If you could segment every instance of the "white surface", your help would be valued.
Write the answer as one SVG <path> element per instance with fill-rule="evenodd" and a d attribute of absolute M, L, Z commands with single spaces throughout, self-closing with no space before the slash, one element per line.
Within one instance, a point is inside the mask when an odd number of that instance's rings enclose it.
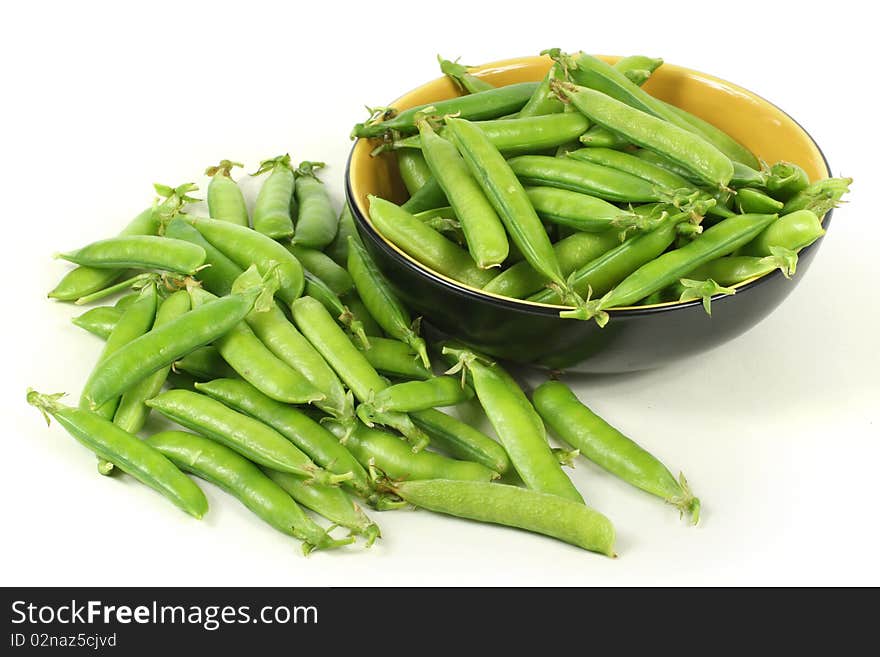
<path fill-rule="evenodd" d="M 878 179 L 873 22 L 860 2 L 787 8 L 785 3 L 738 3 L 735 8 L 699 3 L 551 3 L 531 13 L 510 4 L 386 2 L 343 7 L 328 3 L 201 3 L 16 3 L 6 8 L 0 36 L 4 73 L 0 167 L 4 184 L 4 343 L 2 487 L 4 538 L 0 546 L 0 584 L 211 585 L 512 584 L 880 584 L 877 481 L 878 448 L 878 219 L 872 191 Z M 338 202 L 351 124 L 363 118 L 363 104 L 379 104 L 437 74 L 436 52 L 471 63 L 529 54 L 554 46 L 604 53 L 656 55 L 742 84 L 787 109 L 816 137 L 837 173 L 857 178 L 851 203 L 837 212 L 830 232 L 807 276 L 782 307 L 749 334 L 705 356 L 651 373 L 579 381 L 579 392 L 594 408 L 688 477 L 704 503 L 704 523 L 694 530 L 682 524 L 672 509 L 581 462 L 573 476 L 591 503 L 612 517 L 618 529 L 620 560 L 607 560 L 541 537 L 419 512 L 376 514 L 387 537 L 375 548 L 299 557 L 296 545 L 260 523 L 233 500 L 207 485 L 212 511 L 200 524 L 142 485 L 97 476 L 94 457 L 24 403 L 25 387 L 78 394 L 101 343 L 68 323 L 82 309 L 47 301 L 45 295 L 65 270 L 50 254 L 110 235 L 150 202 L 152 181 L 180 184 L 223 157 L 244 160 L 252 171 L 259 159 L 290 150 L 295 159 L 323 159 Z"/>

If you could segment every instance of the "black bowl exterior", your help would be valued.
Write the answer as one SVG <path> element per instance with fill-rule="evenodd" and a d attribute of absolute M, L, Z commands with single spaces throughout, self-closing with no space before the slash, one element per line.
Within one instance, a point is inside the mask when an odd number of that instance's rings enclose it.
<path fill-rule="evenodd" d="M 637 308 L 610 312 L 611 319 L 603 329 L 594 322 L 559 318 L 557 309 L 529 305 L 481 294 L 457 285 L 410 261 L 389 245 L 362 215 L 353 199 L 347 171 L 346 194 L 358 231 L 377 265 L 409 307 L 422 316 L 426 328 L 459 340 L 494 357 L 543 368 L 586 373 L 619 373 L 653 368 L 712 349 L 747 331 L 771 313 L 791 292 L 809 267 L 823 239 L 800 251 L 796 275 L 789 281 L 778 270 L 739 288 L 734 295 L 716 297 L 712 303 L 712 316 L 707 315 L 700 301 L 653 308 Z M 823 225 L 827 232 L 831 219 L 831 211 L 824 218 Z"/>

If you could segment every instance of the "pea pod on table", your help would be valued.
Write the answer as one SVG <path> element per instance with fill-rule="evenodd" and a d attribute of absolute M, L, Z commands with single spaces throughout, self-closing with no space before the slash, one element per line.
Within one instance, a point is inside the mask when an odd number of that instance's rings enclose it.
<path fill-rule="evenodd" d="M 474 394 L 472 389 L 457 378 L 442 376 L 419 381 L 413 381 L 398 383 L 382 390 L 375 394 L 372 400 L 359 405 L 357 412 L 362 421 L 369 426 L 373 425 L 372 418 L 375 413 L 384 413 L 390 411 L 406 412 L 406 413 L 440 407 L 453 406 L 472 399 Z"/>
<path fill-rule="evenodd" d="M 71 320 L 73 324 L 103 339 L 107 339 L 123 314 L 122 310 L 109 306 L 98 306 L 87 311 L 76 317 Z"/>
<path fill-rule="evenodd" d="M 411 413 L 412 421 L 429 435 L 433 446 L 457 459 L 479 463 L 500 474 L 504 474 L 510 469 L 510 461 L 506 452 L 500 444 L 477 429 L 457 418 L 432 408 Z"/>
<path fill-rule="evenodd" d="M 238 377 L 238 373 L 224 360 L 214 345 L 199 347 L 174 362 L 171 367 L 173 373 L 185 373 L 197 381 L 206 381 L 218 378 L 233 378 Z"/>
<path fill-rule="evenodd" d="M 423 365 L 418 354 L 414 352 L 410 346 L 398 340 L 374 336 L 369 338 L 369 347 L 364 346 L 359 343 L 355 345 L 363 354 L 369 363 L 380 373 L 388 377 L 407 379 L 427 379 L 433 377 L 433 372 Z"/>
<path fill-rule="evenodd" d="M 165 233 L 167 237 L 190 242 L 203 248 L 206 254 L 205 265 L 196 273 L 196 278 L 211 292 L 222 297 L 230 293 L 232 282 L 242 273 L 243 269 L 225 255 L 204 238 L 200 232 L 190 223 L 181 217 L 174 217 L 165 228 Z"/>
<path fill-rule="evenodd" d="M 262 185 L 255 202 L 253 214 L 253 230 L 274 239 L 290 238 L 294 232 L 292 207 L 295 207 L 294 189 L 295 185 L 295 176 L 289 153 L 261 162 L 257 171 L 251 175 L 256 176 L 269 172 L 269 176 Z"/>
<path fill-rule="evenodd" d="M 242 191 L 230 174 L 232 168 L 245 166 L 243 164 L 224 159 L 218 165 L 207 168 L 205 174 L 211 177 L 207 192 L 207 202 L 210 217 L 244 226 L 249 226 L 249 216 L 247 206 Z"/>
<path fill-rule="evenodd" d="M 186 274 L 193 274 L 205 263 L 206 253 L 200 246 L 185 241 L 162 237 L 146 235 L 134 235 L 112 238 L 92 243 L 72 252 L 59 254 L 58 257 L 84 266 L 115 269 L 126 268 L 155 269 Z"/>

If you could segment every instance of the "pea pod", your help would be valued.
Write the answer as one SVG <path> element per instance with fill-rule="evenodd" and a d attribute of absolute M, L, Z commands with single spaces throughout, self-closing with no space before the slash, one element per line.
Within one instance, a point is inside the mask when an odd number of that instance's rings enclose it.
<path fill-rule="evenodd" d="M 448 206 L 449 202 L 442 188 L 437 180 L 433 176 L 426 181 L 424 185 L 405 202 L 402 207 L 407 211 L 413 214 L 443 206 Z"/>
<path fill-rule="evenodd" d="M 779 246 L 770 247 L 772 254 L 767 256 L 726 256 L 709 262 L 687 273 L 689 279 L 704 281 L 711 280 L 722 286 L 729 286 L 764 275 L 778 269 L 788 278 L 794 275 L 796 271 L 797 257 L 795 251 Z M 677 286 L 672 293 L 672 298 L 678 299 L 684 290 Z"/>
<path fill-rule="evenodd" d="M 296 225 L 293 237 L 293 244 L 316 249 L 320 249 L 331 243 L 336 234 L 338 227 L 337 217 L 325 186 L 317 177 L 316 171 L 325 166 L 322 162 L 301 162 L 296 171 L 295 197 L 298 209 Z"/>
<path fill-rule="evenodd" d="M 199 270 L 196 276 L 208 290 L 219 296 L 224 296 L 230 293 L 232 282 L 243 272 L 241 268 L 206 240 L 196 228 L 182 218 L 176 216 L 166 227 L 165 236 L 193 243 L 203 248 L 206 254 L 205 266 Z"/>
<path fill-rule="evenodd" d="M 564 472 L 550 448 L 543 423 L 518 385 L 499 365 L 487 362 L 471 351 L 445 346 L 442 352 L 458 360 L 457 367 L 465 369 L 480 402 L 508 455 L 513 466 L 528 488 L 562 497 L 575 502 L 583 503 L 583 499 Z"/>
<path fill-rule="evenodd" d="M 347 202 L 344 204 L 338 220 L 339 227 L 333 242 L 324 249 L 324 253 L 334 261 L 338 265 L 343 268 L 347 265 L 348 237 L 359 238 L 350 207 Z"/>
<path fill-rule="evenodd" d="M 767 175 L 766 187 L 771 196 L 780 201 L 787 201 L 809 186 L 810 180 L 805 170 L 796 164 L 787 162 L 779 162 L 772 165 Z"/>
<path fill-rule="evenodd" d="M 305 290 L 306 295 L 320 302 L 337 321 L 355 336 L 362 345 L 369 347 L 370 343 L 362 324 L 358 318 L 329 287 L 322 279 L 305 270 L 306 285 Z"/>
<path fill-rule="evenodd" d="M 773 246 L 780 246 L 795 252 L 811 244 L 824 234 L 824 230 L 818 216 L 810 210 L 800 210 L 782 216 L 768 226 L 740 250 L 739 255 L 766 256 L 773 255 L 772 250 Z"/>
<path fill-rule="evenodd" d="M 350 239 L 349 248 L 348 270 L 352 277 L 359 296 L 363 300 L 371 315 L 389 335 L 406 343 L 419 355 L 426 368 L 431 366 L 425 343 L 418 334 L 406 308 L 397 297 L 362 245 Z"/>
<path fill-rule="evenodd" d="M 423 153 L 434 176 L 442 188 L 462 227 L 469 250 L 478 267 L 485 269 L 500 265 L 508 256 L 508 242 L 504 227 L 495 211 L 469 170 L 467 165 L 452 143 L 437 135 L 427 120 L 423 119 L 417 122 L 422 142 Z"/>
<path fill-rule="evenodd" d="M 759 170 L 743 164 L 733 160 L 734 174 L 730 182 L 731 186 L 738 189 L 744 187 L 765 188 L 767 184 L 767 180 L 768 172 L 764 170 Z"/>
<path fill-rule="evenodd" d="M 639 228 L 641 223 L 639 215 L 621 209 L 601 199 L 586 194 L 553 187 L 527 187 L 526 192 L 535 210 L 542 219 L 556 224 L 570 227 L 578 231 L 602 233 L 615 229 L 625 232 L 629 228 Z"/>
<path fill-rule="evenodd" d="M 752 188 L 744 188 L 737 191 L 736 196 L 736 203 L 737 207 L 741 213 L 777 213 L 784 207 L 784 203 L 775 199 L 760 191 Z"/>
<path fill-rule="evenodd" d="M 583 504 L 554 495 L 502 484 L 489 484 L 477 482 L 437 480 L 395 482 L 389 486 L 390 490 L 411 504 L 432 511 L 478 521 L 509 526 L 549 536 L 587 550 L 614 557 L 615 532 L 612 524 L 605 516 Z"/>
<path fill-rule="evenodd" d="M 619 234 L 616 229 L 602 233 L 589 233 L 577 232 L 557 242 L 554 247 L 563 275 L 568 276 L 576 270 L 620 244 Z M 549 281 L 535 270 L 526 262 L 519 262 L 507 269 L 483 287 L 484 291 L 509 297 L 523 299 L 545 287 Z"/>
<path fill-rule="evenodd" d="M 665 200 L 668 196 L 650 182 L 621 171 L 589 162 L 567 158 L 533 155 L 526 155 L 510 159 L 508 164 L 520 182 L 529 186 L 554 187 L 590 195 L 609 201 L 624 202 L 653 202 Z"/>
<path fill-rule="evenodd" d="M 607 167 L 630 174 L 647 181 L 663 189 L 672 190 L 684 189 L 693 190 L 693 185 L 686 179 L 655 164 L 636 157 L 632 154 L 611 149 L 593 147 L 580 149 L 568 153 L 567 157 Z"/>
<path fill-rule="evenodd" d="M 179 431 L 165 431 L 152 436 L 145 442 L 164 455 L 182 469 L 216 485 L 239 500 L 256 515 L 279 531 L 303 541 L 303 553 L 308 554 L 315 549 L 330 549 L 351 543 L 352 539 L 336 540 L 329 536 L 322 528 L 309 518 L 290 496 L 255 465 L 227 447 L 201 436 Z"/>
<path fill-rule="evenodd" d="M 373 493 L 366 472 L 344 447 L 324 428 L 303 413 L 290 406 L 273 400 L 245 381 L 232 379 L 220 379 L 194 385 L 197 390 L 237 411 L 248 415 L 274 429 L 289 440 L 320 466 L 337 475 L 345 475 L 350 473 L 350 477 L 342 482 L 353 489 L 359 495 L 366 498 Z"/>
<path fill-rule="evenodd" d="M 405 209 L 378 197 L 370 195 L 369 200 L 369 211 L 371 222 L 383 236 L 403 251 L 424 265 L 454 280 L 480 288 L 487 283 L 495 276 L 496 272 L 480 269 L 469 254 L 417 219 Z"/>
<path fill-rule="evenodd" d="M 218 378 L 233 378 L 238 376 L 237 372 L 228 365 L 215 346 L 204 346 L 196 349 L 177 360 L 171 366 L 173 372 L 188 374 L 196 380 L 206 381 Z"/>
<path fill-rule="evenodd" d="M 243 164 L 223 159 L 218 165 L 207 168 L 205 174 L 211 177 L 207 192 L 207 203 L 210 217 L 244 226 L 249 226 L 249 216 L 247 206 L 243 195 L 237 183 L 231 178 L 230 174 L 232 167 L 243 167 Z"/>
<path fill-rule="evenodd" d="M 409 412 L 456 405 L 472 399 L 474 395 L 473 390 L 457 378 L 445 376 L 440 376 L 421 381 L 412 381 L 395 384 L 376 393 L 371 401 L 365 404 L 361 404 L 358 410 L 360 416 L 362 409 L 366 409 L 365 413 L 394 411 Z"/>
<path fill-rule="evenodd" d="M 642 86 L 650 77 L 664 62 L 662 58 L 652 58 L 640 55 L 637 55 L 620 58 L 613 66 L 616 70 L 622 73 L 632 82 L 638 86 Z"/>
<path fill-rule="evenodd" d="M 593 125 L 583 134 L 579 137 L 578 141 L 586 147 L 599 147 L 620 150 L 633 145 L 624 137 L 609 130 L 603 126 L 599 125 Z"/>
<path fill-rule="evenodd" d="M 365 123 L 357 124 L 352 131 L 352 138 L 379 137 L 393 130 L 404 132 L 415 132 L 415 116 L 429 107 L 433 108 L 433 113 L 441 116 L 456 115 L 466 119 L 476 120 L 497 118 L 519 111 L 525 105 L 539 83 L 525 82 L 501 87 L 451 99 L 413 107 L 380 121 L 371 120 Z M 394 111 L 383 108 L 376 118 L 383 118 Z"/>
<path fill-rule="evenodd" d="M 518 113 L 518 118 L 525 118 L 563 113 L 564 107 L 550 88 L 551 80 L 564 79 L 564 72 L 558 64 L 554 63 L 550 68 L 540 84 L 536 87 L 525 106 Z"/>
<path fill-rule="evenodd" d="M 204 262 L 206 257 L 205 251 L 197 245 L 188 242 L 162 237 L 143 235 L 136 235 L 113 238 L 92 243 L 73 252 L 59 254 L 58 257 L 85 266 L 116 269 L 132 267 L 143 269 L 156 269 L 193 275 Z"/>
<path fill-rule="evenodd" d="M 294 232 L 291 208 L 295 203 L 294 195 L 295 177 L 289 154 L 279 156 L 262 161 L 257 171 L 251 175 L 258 176 L 269 171 L 269 175 L 260 189 L 254 206 L 253 217 L 253 230 L 273 239 L 290 238 Z"/>
<path fill-rule="evenodd" d="M 605 309 L 630 305 L 669 285 L 699 266 L 714 259 L 731 253 L 752 240 L 770 224 L 777 219 L 777 215 L 747 215 L 735 215 L 720 222 L 705 231 L 695 239 L 682 247 L 666 253 L 643 265 L 618 284 L 606 295 L 575 310 L 562 312 L 561 316 L 582 319 L 595 317 L 598 324 L 602 327 L 609 320 Z"/>
<path fill-rule="evenodd" d="M 391 377 L 409 379 L 427 379 L 432 377 L 433 373 L 423 365 L 418 355 L 413 351 L 409 345 L 398 340 L 372 336 L 369 341 L 369 348 L 356 344 L 367 360 L 378 372 Z"/>
<path fill-rule="evenodd" d="M 428 451 L 413 453 L 405 441 L 387 432 L 371 428 L 359 423 L 353 431 L 347 434 L 348 429 L 329 419 L 325 424 L 330 431 L 343 441 L 346 447 L 364 467 L 376 467 L 389 477 L 396 480 L 407 479 L 431 479 L 436 478 L 479 481 L 492 481 L 498 477 L 497 473 L 478 463 L 456 460 Z"/>
<path fill-rule="evenodd" d="M 813 183 L 787 200 L 780 214 L 785 215 L 804 209 L 813 211 L 821 220 L 828 211 L 837 206 L 843 196 L 849 191 L 849 187 L 853 182 L 852 178 L 828 178 Z"/>
<path fill-rule="evenodd" d="M 427 182 L 432 175 L 429 167 L 423 155 L 419 150 L 411 149 L 402 149 L 397 154 L 398 168 L 402 180 L 410 196 L 416 194 Z M 410 139 L 415 139 L 419 144 L 418 148 L 420 148 L 419 136 L 414 134 Z"/>
<path fill-rule="evenodd" d="M 72 437 L 103 459 L 161 494 L 187 513 L 200 519 L 208 511 L 208 503 L 202 491 L 169 460 L 150 445 L 115 425 L 107 419 L 88 410 L 66 406 L 59 401 L 63 394 L 44 395 L 29 388 L 26 400 L 42 412 L 48 424 L 50 415 L 56 419 Z"/>
<path fill-rule="evenodd" d="M 312 248 L 291 244 L 288 248 L 304 268 L 319 278 L 331 289 L 334 294 L 341 296 L 353 289 L 353 282 L 345 267 L 339 265 L 323 252 Z"/>
<path fill-rule="evenodd" d="M 100 306 L 91 309 L 72 319 L 73 324 L 103 339 L 107 339 L 118 322 L 123 313 L 120 309 L 109 306 Z"/>
<path fill-rule="evenodd" d="M 534 392 L 533 401 L 538 412 L 546 423 L 557 435 L 591 461 L 627 482 L 660 498 L 679 509 L 681 513 L 689 515 L 694 525 L 699 521 L 700 501 L 691 492 L 683 475 L 676 479 L 660 461 L 598 416 L 582 403 L 566 385 L 557 381 L 548 381 L 539 386 Z"/>
<path fill-rule="evenodd" d="M 504 448 L 497 442 L 471 426 L 452 416 L 435 409 L 427 409 L 410 414 L 414 423 L 427 433 L 431 437 L 432 445 L 457 459 L 479 463 L 502 475 L 510 469 L 510 461 Z"/>
<path fill-rule="evenodd" d="M 632 143 L 659 153 L 682 166 L 707 183 L 719 187 L 725 187 L 733 175 L 733 166 L 728 156 L 700 136 L 638 109 L 629 106 L 603 93 L 589 88 L 560 84 L 559 93 L 592 121 L 622 135 Z"/>
<path fill-rule="evenodd" d="M 448 77 L 456 86 L 459 90 L 465 93 L 475 93 L 495 89 L 494 85 L 469 72 L 469 67 L 458 63 L 458 60 L 454 61 L 447 60 L 438 55 L 437 57 L 442 73 Z"/>
<path fill-rule="evenodd" d="M 302 332 L 346 384 L 358 400 L 362 402 L 367 401 L 375 393 L 385 388 L 388 384 L 376 371 L 340 328 L 322 305 L 310 297 L 303 297 L 292 304 L 291 308 L 294 321 Z M 419 451 L 427 445 L 430 440 L 412 422 L 407 415 L 400 413 L 385 413 L 375 420 L 393 427 L 405 435 L 413 445 L 413 451 Z"/>

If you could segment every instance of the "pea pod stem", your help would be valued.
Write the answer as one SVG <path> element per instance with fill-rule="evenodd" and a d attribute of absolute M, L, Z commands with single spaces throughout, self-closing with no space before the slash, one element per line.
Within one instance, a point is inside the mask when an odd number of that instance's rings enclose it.
<path fill-rule="evenodd" d="M 452 61 L 445 59 L 441 56 L 437 54 L 437 59 L 440 65 L 441 71 L 446 76 L 457 86 L 459 90 L 465 93 L 476 93 L 496 88 L 491 83 L 469 72 L 470 67 L 460 64 L 458 59 Z"/>

